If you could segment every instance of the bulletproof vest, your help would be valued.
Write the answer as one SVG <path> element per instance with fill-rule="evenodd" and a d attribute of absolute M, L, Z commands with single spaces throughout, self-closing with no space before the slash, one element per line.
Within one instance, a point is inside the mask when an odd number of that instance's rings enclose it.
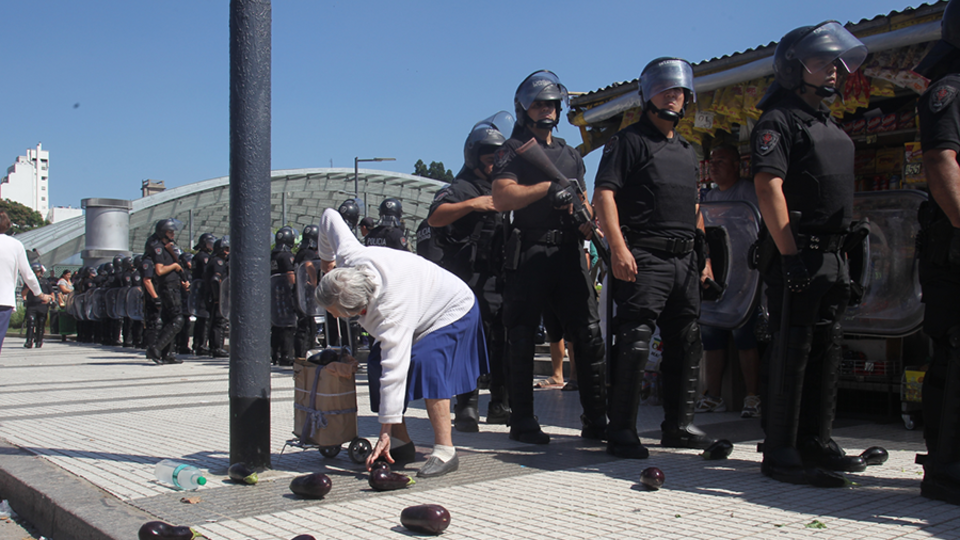
<path fill-rule="evenodd" d="M 696 172 L 696 157 L 690 145 L 677 134 L 673 141 L 666 140 L 654 126 L 641 123 L 634 128 L 640 135 L 640 142 L 646 147 L 648 159 L 639 164 L 639 168 L 629 173 L 616 197 L 618 210 L 622 224 L 637 233 L 655 236 L 676 236 L 692 238 L 696 229 L 698 192 Z"/>
<path fill-rule="evenodd" d="M 571 230 L 576 228 L 576 223 L 566 213 L 554 208 L 549 197 L 544 197 L 514 212 L 514 227 L 523 230 L 545 230 L 564 229 Z M 571 150 L 562 138 L 554 137 L 551 147 L 540 146 L 557 169 L 573 182 L 581 170 L 575 152 Z M 513 157 L 511 168 L 516 167 L 519 184 L 532 185 L 552 179 L 534 166 L 526 162 L 520 157 Z M 534 135 L 529 130 L 524 129 L 518 133 L 518 137 L 508 140 L 506 146 L 515 148 L 527 142 Z"/>
<path fill-rule="evenodd" d="M 417 230 L 417 236 L 416 253 L 421 256 L 435 263 L 439 263 L 443 253 L 437 244 L 437 240 L 433 228 L 429 226 L 425 218 L 421 223 Z"/>
<path fill-rule="evenodd" d="M 289 251 L 283 249 L 281 250 L 275 250 L 272 252 L 270 265 L 271 275 L 293 271 L 293 265 L 294 255 Z"/>
<path fill-rule="evenodd" d="M 824 123 L 806 111 L 795 108 L 788 108 L 795 131 L 786 178 L 783 184 L 783 192 L 790 211 L 801 211 L 800 233 L 836 234 L 848 230 L 852 218 L 854 185 L 855 181 L 853 172 L 854 156 L 854 143 L 830 117 Z"/>
<path fill-rule="evenodd" d="M 204 251 L 199 251 L 194 257 L 192 262 L 193 266 L 191 273 L 191 277 L 194 279 L 201 279 L 204 273 L 204 269 L 212 255 Z"/>
<path fill-rule="evenodd" d="M 377 226 L 369 233 L 365 239 L 365 245 L 369 246 L 386 247 L 403 251 L 407 251 L 405 238 L 402 229 L 390 226 Z"/>
<path fill-rule="evenodd" d="M 297 265 L 302 263 L 306 261 L 311 261 L 319 259 L 319 255 L 315 249 L 307 247 L 301 247 L 298 251 L 294 259 L 294 264 Z"/>

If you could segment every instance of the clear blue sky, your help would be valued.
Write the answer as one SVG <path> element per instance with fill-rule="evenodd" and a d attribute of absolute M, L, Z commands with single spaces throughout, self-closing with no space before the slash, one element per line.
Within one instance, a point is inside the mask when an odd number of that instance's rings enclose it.
<path fill-rule="evenodd" d="M 398 161 L 371 166 L 410 174 L 417 159 L 442 162 L 456 173 L 462 163 L 462 145 L 471 125 L 501 109 L 513 112 L 512 96 L 523 77 L 538 69 L 552 69 L 571 91 L 588 91 L 635 78 L 650 59 L 674 55 L 696 62 L 767 44 L 795 27 L 827 20 L 857 21 L 918 5 L 904 0 L 717 1 L 484 1 L 330 1 L 280 0 L 273 2 L 272 169 L 352 167 L 354 157 L 395 157 Z M 141 181 L 150 177 L 174 187 L 229 174 L 229 2 L 225 0 L 97 1 L 45 0 L 38 2 L 6 2 L 0 34 L 0 63 L 3 67 L 0 165 L 4 168 L 39 142 L 51 153 L 50 188 L 52 205 L 77 207 L 84 197 L 139 198 Z M 564 121 L 558 134 L 578 145 L 579 131 Z M 586 158 L 588 185 L 592 183 L 599 157 L 594 153 Z"/>

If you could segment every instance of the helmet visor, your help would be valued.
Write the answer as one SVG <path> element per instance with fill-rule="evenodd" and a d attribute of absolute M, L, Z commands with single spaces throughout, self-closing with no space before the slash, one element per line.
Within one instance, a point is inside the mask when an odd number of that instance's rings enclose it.
<path fill-rule="evenodd" d="M 838 22 L 832 21 L 821 24 L 799 41 L 787 52 L 787 59 L 798 59 L 809 73 L 817 73 L 838 61 L 850 73 L 855 72 L 864 61 L 868 53 L 867 47 Z"/>
<path fill-rule="evenodd" d="M 696 95 L 693 82 L 694 78 L 691 65 L 685 60 L 673 58 L 664 60 L 647 66 L 640 76 L 641 96 L 645 103 L 661 92 L 674 88 L 684 88 L 692 93 L 692 102 L 696 103 Z"/>
<path fill-rule="evenodd" d="M 553 73 L 546 70 L 542 70 L 532 74 L 520 84 L 516 97 L 524 110 L 528 110 L 534 101 L 552 101 L 557 100 L 562 101 L 565 107 L 569 107 L 569 98 L 567 90 L 560 82 L 557 76 Z"/>
<path fill-rule="evenodd" d="M 498 113 L 479 122 L 474 126 L 474 130 L 487 126 L 492 127 L 501 133 L 508 135 L 512 132 L 515 122 L 514 116 L 505 111 L 499 111 Z"/>

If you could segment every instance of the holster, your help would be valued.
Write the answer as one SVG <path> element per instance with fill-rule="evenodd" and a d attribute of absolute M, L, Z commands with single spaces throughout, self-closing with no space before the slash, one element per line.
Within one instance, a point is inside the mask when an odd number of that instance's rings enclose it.
<path fill-rule="evenodd" d="M 709 249 L 709 245 L 706 240 L 706 236 L 703 230 L 696 228 L 695 235 L 694 250 L 697 254 L 698 258 L 698 269 L 701 274 L 706 267 L 706 260 L 710 257 Z"/>
<path fill-rule="evenodd" d="M 841 250 L 847 255 L 847 259 L 850 263 L 850 298 L 848 302 L 848 306 L 857 306 L 862 302 L 865 289 L 861 281 L 863 267 L 866 263 L 863 245 L 870 233 L 869 219 L 865 218 L 851 224 L 849 231 L 845 237 Z"/>
<path fill-rule="evenodd" d="M 522 250 L 521 241 L 521 232 L 517 229 L 513 229 L 506 241 L 504 249 L 504 269 L 508 271 L 518 270 L 519 263 Z"/>

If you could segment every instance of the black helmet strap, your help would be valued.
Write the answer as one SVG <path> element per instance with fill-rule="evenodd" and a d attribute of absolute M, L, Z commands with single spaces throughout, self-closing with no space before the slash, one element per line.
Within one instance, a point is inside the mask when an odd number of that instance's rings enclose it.
<path fill-rule="evenodd" d="M 658 108 L 651 101 L 647 101 L 647 109 L 655 113 L 660 118 L 668 121 L 672 121 L 675 127 L 684 116 L 685 105 L 680 112 L 676 112 Z"/>

